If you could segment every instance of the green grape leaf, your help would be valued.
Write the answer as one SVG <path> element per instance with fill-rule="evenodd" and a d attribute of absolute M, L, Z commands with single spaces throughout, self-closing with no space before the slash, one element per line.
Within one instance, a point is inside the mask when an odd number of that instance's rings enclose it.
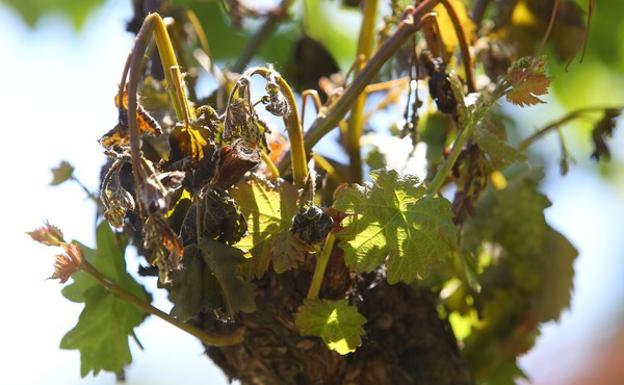
<path fill-rule="evenodd" d="M 344 188 L 338 191 L 334 207 L 349 214 L 342 222 L 343 230 L 336 234 L 342 248 L 347 265 L 360 272 L 370 272 L 382 264 L 387 258 L 387 280 L 392 284 L 402 281 L 408 283 L 417 278 L 423 278 L 428 274 L 432 267 L 449 256 L 455 245 L 456 230 L 453 223 L 450 203 L 442 197 L 425 196 L 425 187 L 419 184 L 418 179 L 412 176 L 401 177 L 394 171 L 377 170 L 370 173 L 374 184 L 365 187 L 355 186 Z"/>
<path fill-rule="evenodd" d="M 434 172 L 435 168 L 434 167 L 443 160 L 444 160 L 443 155 L 445 145 L 446 145 L 448 133 L 451 131 L 452 123 L 448 116 L 440 112 L 436 111 L 425 115 L 420 119 L 418 128 L 420 139 L 423 142 L 427 144 L 426 157 L 428 169 Z"/>
<path fill-rule="evenodd" d="M 499 190 L 488 188 L 477 203 L 476 214 L 465 226 L 465 238 L 468 243 L 472 240 L 494 241 L 500 244 L 514 255 L 533 255 L 539 253 L 542 249 L 546 233 L 546 224 L 543 212 L 551 204 L 547 197 L 537 190 L 538 182 L 542 177 L 542 172 L 530 169 L 524 166 L 515 165 L 506 170 L 505 174 L 508 184 L 505 189 Z"/>
<path fill-rule="evenodd" d="M 94 12 L 98 8 L 105 3 L 105 0 L 31 0 L 27 1 L 21 0 L 0 0 L 2 3 L 6 4 L 16 10 L 22 18 L 29 26 L 34 27 L 40 18 L 48 14 L 58 13 L 70 19 L 76 29 L 81 28 L 88 16 Z"/>
<path fill-rule="evenodd" d="M 537 263 L 537 269 L 540 273 L 541 277 L 541 286 L 534 297 L 533 306 L 539 315 L 542 322 L 554 320 L 558 320 L 562 311 L 570 306 L 573 285 L 574 271 L 573 264 L 578 254 L 577 250 L 574 247 L 563 235 L 553 229 L 549 228 L 542 253 L 540 253 Z"/>
<path fill-rule="evenodd" d="M 249 262 L 252 266 L 250 275 L 254 277 L 261 277 L 267 269 L 270 261 L 274 262 L 273 267 L 278 274 L 296 266 L 311 249 L 297 238 L 290 230 L 292 223 L 292 219 L 297 212 L 298 191 L 293 185 L 283 182 L 276 186 L 258 178 L 240 183 L 230 190 L 230 195 L 234 198 L 247 222 L 249 233 L 234 245 L 246 253 L 250 253 L 252 257 Z"/>
<path fill-rule="evenodd" d="M 337 352 L 342 355 L 354 352 L 358 346 L 362 344 L 361 336 L 365 334 L 362 326 L 366 323 L 366 319 L 363 315 L 359 313 L 356 307 L 348 304 L 347 300 L 339 300 L 335 301 L 318 299 L 305 299 L 303 305 L 300 306 L 295 315 L 295 323 L 303 336 L 316 336 L 322 338 L 328 348 Z"/>
<path fill-rule="evenodd" d="M 488 154 L 496 168 L 501 169 L 517 161 L 524 160 L 525 156 L 513 147 L 503 138 L 497 135 L 494 123 L 490 120 L 486 119 L 476 127 L 473 138 L 481 150 Z"/>
<path fill-rule="evenodd" d="M 169 297 L 174 304 L 171 314 L 181 321 L 185 322 L 192 318 L 201 312 L 210 309 L 217 309 L 222 307 L 221 287 L 215 276 L 202 257 L 201 250 L 194 245 L 184 248 L 184 255 L 181 269 L 173 272 L 171 276 L 172 282 Z"/>
<path fill-rule="evenodd" d="M 254 312 L 256 308 L 254 297 L 255 285 L 236 276 L 236 270 L 237 266 L 244 258 L 242 251 L 223 243 L 210 239 L 202 238 L 199 245 L 204 261 L 213 273 L 221 288 L 221 294 L 226 308 L 229 314 L 233 314 L 238 311 L 247 312 Z"/>
<path fill-rule="evenodd" d="M 81 356 L 81 376 L 86 376 L 91 370 L 95 376 L 102 370 L 118 373 L 133 360 L 129 348 L 128 337 L 133 334 L 133 329 L 142 323 L 147 314 L 134 305 L 119 298 L 107 290 L 88 274 L 81 271 L 72 275 L 73 283 L 65 287 L 62 292 L 67 299 L 85 304 L 76 326 L 63 337 L 60 348 L 65 349 L 79 349 Z M 151 298 L 144 288 L 127 273 L 124 255 L 127 242 L 112 231 L 105 221 L 98 226 L 96 235 L 97 249 L 92 249 L 80 244 L 86 259 L 112 281 L 149 304 Z"/>
<path fill-rule="evenodd" d="M 517 385 L 516 379 L 528 379 L 525 373 L 519 368 L 514 360 L 504 360 L 497 365 L 492 369 L 487 377 L 483 380 L 482 385 Z"/>
<path fill-rule="evenodd" d="M 58 166 L 51 169 L 53 176 L 53 178 L 49 185 L 55 186 L 63 183 L 73 177 L 74 168 L 69 162 L 65 161 L 61 161 Z"/>

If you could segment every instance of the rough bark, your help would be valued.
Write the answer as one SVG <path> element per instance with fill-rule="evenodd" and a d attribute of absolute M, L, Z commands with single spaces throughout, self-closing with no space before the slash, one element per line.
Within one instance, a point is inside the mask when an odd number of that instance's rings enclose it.
<path fill-rule="evenodd" d="M 257 312 L 241 315 L 237 322 L 246 328 L 245 340 L 242 344 L 225 348 L 207 347 L 207 354 L 232 379 L 239 379 L 243 385 L 270 385 L 274 384 L 295 385 L 321 384 L 328 385 L 350 384 L 356 385 L 468 385 L 473 383 L 466 363 L 460 353 L 448 323 L 439 318 L 434 295 L 425 289 L 417 289 L 403 284 L 389 285 L 380 273 L 356 276 L 350 275 L 336 258 L 332 258 L 321 295 L 327 299 L 348 292 L 362 314 L 368 319 L 363 345 L 353 354 L 342 356 L 329 350 L 319 338 L 300 337 L 292 317 L 305 296 L 312 272 L 306 268 L 280 275 L 270 272 L 259 282 L 256 299 Z M 204 313 L 198 323 L 204 328 L 214 330 L 224 325 L 212 315 Z"/>

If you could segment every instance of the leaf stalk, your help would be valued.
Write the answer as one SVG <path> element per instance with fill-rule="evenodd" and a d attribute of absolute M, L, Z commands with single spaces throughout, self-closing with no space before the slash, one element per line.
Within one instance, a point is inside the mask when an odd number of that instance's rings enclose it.
<path fill-rule="evenodd" d="M 310 286 L 308 291 L 307 298 L 310 299 L 314 299 L 318 298 L 327 266 L 335 241 L 335 235 L 330 232 L 327 237 L 320 253 L 317 258 L 315 268 Z"/>
<path fill-rule="evenodd" d="M 212 346 L 228 346 L 243 342 L 243 329 L 241 328 L 235 330 L 229 334 L 216 334 L 206 332 L 197 328 L 192 325 L 180 322 L 172 316 L 144 301 L 115 283 L 103 274 L 88 262 L 84 260 L 81 266 L 82 270 L 90 275 L 109 291 L 120 298 L 134 305 L 140 309 L 159 318 L 172 325 L 201 340 L 205 345 Z"/>

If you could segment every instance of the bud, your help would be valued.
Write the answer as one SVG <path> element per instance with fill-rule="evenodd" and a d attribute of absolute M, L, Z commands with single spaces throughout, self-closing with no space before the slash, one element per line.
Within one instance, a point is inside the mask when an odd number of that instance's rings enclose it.
<path fill-rule="evenodd" d="M 54 272 L 51 278 L 60 280 L 60 283 L 65 283 L 71 276 L 74 273 L 80 269 L 84 260 L 84 257 L 81 248 L 75 244 L 64 244 L 63 246 L 66 252 L 65 254 L 59 254 L 55 256 Z"/>
<path fill-rule="evenodd" d="M 62 231 L 57 227 L 50 224 L 46 221 L 43 226 L 31 232 L 27 233 L 33 240 L 48 246 L 60 246 L 65 243 Z"/>

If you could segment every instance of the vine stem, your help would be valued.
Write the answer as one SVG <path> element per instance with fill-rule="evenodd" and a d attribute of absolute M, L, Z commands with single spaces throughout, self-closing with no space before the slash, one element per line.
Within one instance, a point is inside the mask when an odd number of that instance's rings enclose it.
<path fill-rule="evenodd" d="M 289 110 L 283 118 L 289 139 L 291 149 L 290 152 L 290 157 L 292 165 L 293 179 L 296 186 L 300 187 L 304 187 L 306 178 L 308 174 L 307 159 L 301 122 L 298 111 L 297 104 L 293 91 L 281 75 L 277 74 L 275 78 L 282 93 L 287 100 L 289 106 Z M 250 76 L 257 74 L 263 76 L 266 80 L 271 75 L 277 73 L 265 67 L 254 67 L 245 72 Z M 277 172 L 284 172 L 280 170 Z"/>
<path fill-rule="evenodd" d="M 450 153 L 440 169 L 436 173 L 432 181 L 427 190 L 427 195 L 434 195 L 438 193 L 450 173 L 460 154 L 463 148 L 472 136 L 477 126 L 487 114 L 491 106 L 503 95 L 501 90 L 506 88 L 506 83 L 500 84 L 493 93 L 493 98 L 486 100 L 480 99 L 474 111 L 470 112 L 464 102 L 463 87 L 460 80 L 455 73 L 451 72 L 449 78 L 454 97 L 458 102 L 459 123 L 462 129 L 454 143 Z"/>
<path fill-rule="evenodd" d="M 70 180 L 76 183 L 83 191 L 87 196 L 87 197 L 98 205 L 101 204 L 100 201 L 97 196 L 86 187 L 79 179 L 72 175 L 71 177 L 70 175 Z"/>
<path fill-rule="evenodd" d="M 205 345 L 214 346 L 228 346 L 243 342 L 243 329 L 240 328 L 228 334 L 214 334 L 203 331 L 191 325 L 180 322 L 172 316 L 144 301 L 115 283 L 103 274 L 87 261 L 83 259 L 81 269 L 93 277 L 103 286 L 115 295 L 124 300 L 134 305 L 140 309 L 161 319 L 201 340 Z"/>
<path fill-rule="evenodd" d="M 524 151 L 533 144 L 551 131 L 568 122 L 578 118 L 587 113 L 593 113 L 603 111 L 609 109 L 618 109 L 623 110 L 624 106 L 617 106 L 613 107 L 603 106 L 590 106 L 573 111 L 559 119 L 548 124 L 520 142 L 516 148 L 520 151 Z"/>
<path fill-rule="evenodd" d="M 324 244 L 322 249 L 316 261 L 315 269 L 313 275 L 308 292 L 307 297 L 309 299 L 315 299 L 318 297 L 322 284 L 328 262 L 335 242 L 335 235 L 330 232 L 327 237 Z"/>
<path fill-rule="evenodd" d="M 260 154 L 263 161 L 264 161 L 267 168 L 270 171 L 274 178 L 278 178 L 281 176 L 280 175 L 279 171 L 270 157 L 265 150 L 262 150 Z"/>
<path fill-rule="evenodd" d="M 354 79 L 352 83 L 332 106 L 328 113 L 318 117 L 306 132 L 304 138 L 305 149 L 310 149 L 323 137 L 336 126 L 349 110 L 356 99 L 377 74 L 381 68 L 400 48 L 420 27 L 420 21 L 425 14 L 431 11 L 440 0 L 425 0 L 416 7 L 409 9 L 392 36 L 383 43 Z M 288 168 L 290 159 L 286 156 L 279 166 L 282 173 Z"/>
<path fill-rule="evenodd" d="M 350 170 L 351 182 L 360 183 L 362 179 L 362 165 L 360 143 L 365 119 L 364 110 L 366 99 L 366 94 L 361 93 L 355 102 L 351 111 L 348 126 L 346 144 L 346 148 L 350 158 Z M 378 0 L 364 0 L 363 7 L 363 16 L 358 40 L 356 65 L 354 69 L 354 76 L 357 76 L 361 69 L 366 63 L 372 54 L 374 45 L 376 12 L 378 7 Z"/>
<path fill-rule="evenodd" d="M 292 0 L 282 0 L 280 4 L 275 9 L 271 10 L 269 14 L 264 22 L 257 32 L 255 32 L 232 67 L 230 71 L 239 73 L 243 71 L 253 58 L 253 57 L 262 44 L 265 39 L 273 33 L 281 19 L 287 16 Z"/>
<path fill-rule="evenodd" d="M 467 141 L 471 138 L 478 123 L 479 123 L 483 115 L 479 114 L 476 116 L 471 116 L 466 125 L 461 132 L 459 136 L 455 141 L 451 151 L 449 155 L 439 171 L 436 174 L 427 190 L 427 194 L 432 195 L 436 194 L 439 191 L 447 177 L 450 173 L 461 152 Z"/>
<path fill-rule="evenodd" d="M 458 39 L 462 56 L 468 89 L 469 92 L 476 92 L 476 84 L 474 72 L 474 68 L 466 34 L 459 17 L 453 5 L 449 0 L 438 0 L 445 8 L 454 27 L 455 33 Z"/>
<path fill-rule="evenodd" d="M 136 118 L 137 104 L 137 92 L 139 80 L 141 75 L 140 71 L 142 60 L 153 33 L 166 78 L 168 92 L 174 106 L 178 120 L 188 121 L 192 113 L 183 90 L 182 77 L 173 47 L 163 19 L 156 13 L 151 13 L 145 19 L 137 35 L 128 65 L 124 69 L 124 75 L 129 71 L 127 90 L 128 94 L 128 124 L 130 140 L 131 161 L 136 191 L 144 178 L 144 171 L 141 165 L 141 152 Z M 126 81 L 122 79 L 122 84 Z"/>

